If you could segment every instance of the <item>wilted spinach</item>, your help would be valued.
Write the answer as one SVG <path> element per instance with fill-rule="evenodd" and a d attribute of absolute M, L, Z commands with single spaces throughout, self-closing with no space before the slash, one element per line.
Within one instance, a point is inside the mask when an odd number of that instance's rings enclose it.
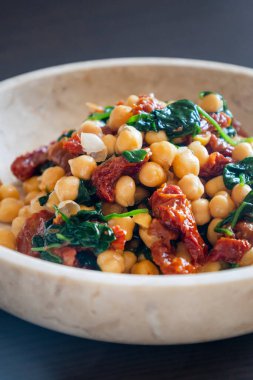
<path fill-rule="evenodd" d="M 148 114 L 149 113 L 143 113 L 133 116 L 128 120 L 127 124 L 133 126 L 137 129 L 141 131 L 164 131 L 170 139 L 181 137 L 188 135 L 195 135 L 200 132 L 200 118 L 198 110 L 196 105 L 192 102 L 186 99 L 182 99 L 168 105 L 162 109 L 157 109 Z"/>
<path fill-rule="evenodd" d="M 44 196 L 39 197 L 38 199 L 40 206 L 44 206 L 47 202 L 51 193 L 49 193 Z"/>
<path fill-rule="evenodd" d="M 79 186 L 77 199 L 75 201 L 80 204 L 84 204 L 88 206 L 89 206 L 93 205 L 96 200 L 96 188 L 92 185 L 91 181 L 81 179 L 80 182 Z"/>
<path fill-rule="evenodd" d="M 96 120 L 106 122 L 109 118 L 111 113 L 114 108 L 115 107 L 109 106 L 108 106 L 104 108 L 103 112 L 95 112 L 89 115 L 88 118 L 90 120 Z"/>
<path fill-rule="evenodd" d="M 72 129 L 71 130 L 64 132 L 59 136 L 57 140 L 58 142 L 62 140 L 64 138 L 70 138 L 75 131 L 76 130 Z"/>
<path fill-rule="evenodd" d="M 248 157 L 243 160 L 235 163 L 231 163 L 226 165 L 223 172 L 223 178 L 225 186 L 230 190 L 236 185 L 240 183 L 251 185 L 253 184 L 253 157 Z"/>
<path fill-rule="evenodd" d="M 132 163 L 136 162 L 140 162 L 143 161 L 147 154 L 147 151 L 143 149 L 138 149 L 140 150 L 133 150 L 131 151 L 127 150 L 122 153 L 122 154 L 126 159 L 128 161 Z"/>

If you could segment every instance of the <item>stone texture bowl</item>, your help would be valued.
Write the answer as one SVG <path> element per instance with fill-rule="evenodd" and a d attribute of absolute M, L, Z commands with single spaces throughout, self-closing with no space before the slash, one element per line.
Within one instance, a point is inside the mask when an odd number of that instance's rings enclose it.
<path fill-rule="evenodd" d="M 214 273 L 183 276 L 142 276 L 110 274 L 66 267 L 46 262 L 0 247 L 0 308 L 28 321 L 55 330 L 82 337 L 115 342 L 146 344 L 174 344 L 207 341 L 253 332 L 253 267 Z M 51 140 L 63 130 L 78 127 L 86 113 L 85 102 L 90 101 L 107 105 L 132 93 L 140 94 L 154 92 L 161 99 L 190 98 L 194 100 L 200 90 L 214 90 L 224 94 L 233 112 L 243 123 L 245 128 L 250 131 L 253 118 L 253 70 L 236 66 L 200 61 L 176 59 L 143 58 L 139 59 L 117 59 L 73 64 L 41 70 L 5 81 L 0 84 L 0 178 L 6 182 L 12 181 L 9 165 L 15 156 Z"/>

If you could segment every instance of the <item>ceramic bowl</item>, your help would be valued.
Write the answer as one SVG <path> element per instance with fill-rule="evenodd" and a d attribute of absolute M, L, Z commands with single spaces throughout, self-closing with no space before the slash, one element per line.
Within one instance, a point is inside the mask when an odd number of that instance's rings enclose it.
<path fill-rule="evenodd" d="M 35 324 L 76 336 L 114 342 L 145 344 L 174 344 L 207 341 L 235 336 L 253 331 L 253 267 L 205 274 L 178 276 L 147 276 L 111 274 L 67 267 L 43 261 L 0 247 L 0 308 Z M 72 64 L 36 71 L 0 83 L 0 178 L 5 182 L 12 181 L 8 164 L 19 154 L 52 140 L 63 130 L 78 127 L 86 113 L 85 102 L 90 101 L 107 105 L 132 93 L 141 94 L 153 92 L 161 99 L 189 98 L 196 99 L 199 90 L 213 90 L 224 94 L 234 114 L 242 121 L 245 128 L 250 131 L 253 118 L 253 70 L 226 64 L 180 59 L 139 58 L 135 59 L 115 59 Z"/>

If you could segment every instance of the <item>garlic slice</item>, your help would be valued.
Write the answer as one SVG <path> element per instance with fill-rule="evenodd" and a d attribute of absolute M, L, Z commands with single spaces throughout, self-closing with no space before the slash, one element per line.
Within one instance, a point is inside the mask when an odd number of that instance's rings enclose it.
<path fill-rule="evenodd" d="M 101 162 L 105 160 L 107 156 L 108 151 L 106 146 L 100 137 L 99 138 L 96 134 L 90 133 L 81 133 L 81 144 L 85 152 L 92 157 L 93 157 L 96 162 Z"/>
<path fill-rule="evenodd" d="M 67 200 L 59 203 L 58 208 L 62 213 L 69 217 L 72 215 L 78 214 L 77 213 L 79 210 L 80 212 L 80 206 L 75 202 L 71 200 Z"/>

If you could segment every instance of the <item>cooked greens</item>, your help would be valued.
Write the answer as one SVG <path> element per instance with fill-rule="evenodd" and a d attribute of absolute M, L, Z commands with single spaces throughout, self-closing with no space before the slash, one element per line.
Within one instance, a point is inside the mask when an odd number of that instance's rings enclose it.
<path fill-rule="evenodd" d="M 103 121 L 106 122 L 109 118 L 111 113 L 114 108 L 115 107 L 109 106 L 108 106 L 104 108 L 103 112 L 95 112 L 89 115 L 88 119 L 91 120 Z"/>
<path fill-rule="evenodd" d="M 75 131 L 76 130 L 72 129 L 71 130 L 64 132 L 59 136 L 57 140 L 58 142 L 62 140 L 64 138 L 70 138 Z"/>
<path fill-rule="evenodd" d="M 225 186 L 230 190 L 236 185 L 242 183 L 240 184 L 245 184 L 252 185 L 253 183 L 253 157 L 248 157 L 243 160 L 235 163 L 231 163 L 226 165 L 223 172 L 223 178 Z"/>
<path fill-rule="evenodd" d="M 149 113 L 142 113 L 133 116 L 128 120 L 127 124 L 133 126 L 138 130 L 147 132 L 148 131 L 164 131 L 170 139 L 174 139 L 180 137 L 191 135 L 193 136 L 200 132 L 200 118 L 197 107 L 194 103 L 189 100 L 182 99 L 168 105 L 162 109 L 157 109 Z"/>
<path fill-rule="evenodd" d="M 143 161 L 147 154 L 147 151 L 143 149 L 138 149 L 140 150 L 133 150 L 131 151 L 127 150 L 122 153 L 123 156 L 125 157 L 127 161 L 134 163 L 135 162 L 139 162 Z"/>
<path fill-rule="evenodd" d="M 91 181 L 81 179 L 80 182 L 79 186 L 77 199 L 75 201 L 80 204 L 84 204 L 88 206 L 89 206 L 93 205 L 96 199 L 96 188 L 92 185 Z"/>

